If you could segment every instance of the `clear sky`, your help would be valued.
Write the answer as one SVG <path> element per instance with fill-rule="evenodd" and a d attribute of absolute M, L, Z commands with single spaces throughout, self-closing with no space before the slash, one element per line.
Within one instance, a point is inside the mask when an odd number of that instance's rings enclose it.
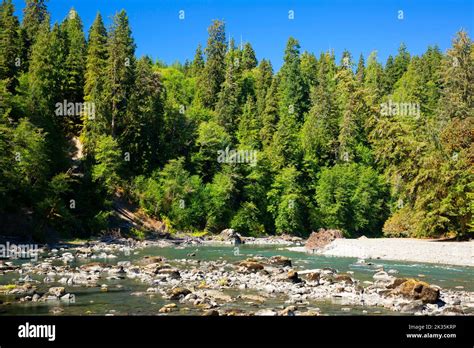
<path fill-rule="evenodd" d="M 332 48 L 339 58 L 344 49 L 348 49 L 356 60 L 361 52 L 366 58 L 372 50 L 377 50 L 382 63 L 390 54 L 395 55 L 401 41 L 406 44 L 411 54 L 422 54 L 429 45 L 437 45 L 444 51 L 451 45 L 451 41 L 458 29 L 465 28 L 473 38 L 474 10 L 474 0 L 304 0 L 96 0 L 50 0 L 46 3 L 54 21 L 62 21 L 72 6 L 77 10 L 87 32 L 97 12 L 100 11 L 107 25 L 115 12 L 125 9 L 128 14 L 137 48 L 136 54 L 140 56 L 146 54 L 169 63 L 191 59 L 198 44 L 205 46 L 208 27 L 212 19 L 225 20 L 227 35 L 233 36 L 237 42 L 248 41 L 253 45 L 258 59 L 269 58 L 276 70 L 281 66 L 285 44 L 290 35 L 299 40 L 302 49 L 318 54 Z M 14 0 L 17 14 L 22 17 L 23 0 Z M 185 19 L 181 20 L 178 15 L 184 10 Z M 294 11 L 294 19 L 289 19 L 289 11 Z M 403 11 L 403 19 L 399 19 L 399 11 Z"/>

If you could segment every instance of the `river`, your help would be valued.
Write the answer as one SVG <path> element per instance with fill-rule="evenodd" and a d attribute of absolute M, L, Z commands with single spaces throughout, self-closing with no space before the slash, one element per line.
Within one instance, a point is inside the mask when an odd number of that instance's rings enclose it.
<path fill-rule="evenodd" d="M 397 271 L 396 277 L 414 277 L 447 289 L 461 289 L 474 292 L 474 273 L 472 268 L 418 263 L 413 263 L 379 260 L 370 260 L 372 264 L 359 264 L 355 258 L 331 257 L 307 254 L 288 250 L 281 246 L 262 246 L 242 245 L 237 248 L 219 245 L 215 246 L 155 247 L 134 250 L 129 256 L 119 252 L 116 259 L 110 261 L 94 260 L 114 264 L 120 261 L 136 261 L 146 256 L 164 256 L 171 265 L 173 260 L 190 259 L 189 253 L 195 253 L 194 259 L 215 261 L 222 260 L 233 262 L 260 255 L 266 257 L 281 255 L 291 258 L 294 269 L 299 270 L 332 267 L 341 272 L 353 272 L 352 276 L 363 284 L 364 281 L 371 281 L 375 270 L 383 266 L 386 271 L 391 270 Z M 75 303 L 66 303 L 62 301 L 42 302 L 19 302 L 11 301 L 11 296 L 0 297 L 5 302 L 0 308 L 0 315 L 49 315 L 52 309 L 60 307 L 60 315 L 156 315 L 161 307 L 171 301 L 162 298 L 159 293 L 148 294 L 145 290 L 150 286 L 137 280 L 125 278 L 118 280 L 101 280 L 99 284 L 108 284 L 108 292 L 101 291 L 101 287 L 66 287 L 66 291 L 75 294 Z M 400 313 L 377 307 L 347 306 L 335 300 L 314 301 L 307 305 L 307 309 L 319 308 L 320 314 L 331 315 L 399 315 Z M 284 298 L 276 296 L 261 304 L 242 300 L 237 300 L 227 304 L 228 309 L 233 307 L 243 310 L 254 311 L 264 308 L 285 308 Z M 199 315 L 202 313 L 191 306 L 176 302 L 179 310 L 173 311 L 170 315 Z M 0 275 L 0 285 L 13 284 L 20 277 L 17 272 Z M 235 298 L 242 291 L 235 289 L 228 289 L 223 292 Z M 56 283 L 38 284 L 39 288 L 45 290 L 49 287 L 61 285 Z M 74 261 L 70 266 L 77 266 L 92 260 Z M 33 279 L 41 281 L 45 276 L 32 275 Z M 246 293 L 256 293 L 255 291 L 245 290 Z"/>

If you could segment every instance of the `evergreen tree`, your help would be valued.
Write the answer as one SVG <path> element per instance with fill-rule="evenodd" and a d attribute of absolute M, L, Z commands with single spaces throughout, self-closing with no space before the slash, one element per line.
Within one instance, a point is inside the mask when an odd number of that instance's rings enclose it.
<path fill-rule="evenodd" d="M 319 61 L 318 84 L 313 90 L 311 98 L 313 102 L 313 105 L 307 116 L 301 131 L 301 142 L 304 153 L 305 160 L 310 167 L 323 163 L 331 163 L 336 159 L 338 150 L 337 138 L 339 129 L 340 115 L 340 109 L 337 101 L 334 68 L 334 61 L 332 55 L 324 54 Z"/>
<path fill-rule="evenodd" d="M 83 119 L 84 129 L 83 127 L 82 139 L 86 153 L 91 153 L 98 136 L 102 134 L 107 134 L 109 131 L 108 110 L 109 112 L 108 101 L 105 95 L 104 85 L 106 81 L 107 77 L 106 73 L 107 69 L 107 33 L 100 13 L 98 13 L 89 31 L 84 82 L 84 100 L 89 103 L 93 103 L 95 109 L 94 115 L 83 114 Z"/>
<path fill-rule="evenodd" d="M 113 23 L 108 38 L 108 58 L 106 71 L 107 77 L 105 85 L 107 100 L 111 100 L 110 111 L 110 134 L 114 137 L 122 132 L 125 126 L 123 122 L 124 114 L 126 110 L 127 103 L 132 91 L 134 82 L 135 60 L 134 54 L 135 50 L 135 45 L 132 37 L 127 15 L 124 10 L 116 14 L 113 19 Z"/>
<path fill-rule="evenodd" d="M 40 32 L 42 23 L 46 21 L 49 23 L 49 16 L 46 5 L 45 0 L 26 0 L 26 5 L 23 10 L 22 29 L 23 32 L 22 37 L 24 41 L 22 46 L 24 50 L 23 55 L 23 63 L 27 64 L 27 62 L 30 58 L 32 45 L 34 44 L 37 36 Z"/>
<path fill-rule="evenodd" d="M 225 24 L 221 21 L 215 20 L 208 29 L 209 36 L 205 50 L 206 58 L 206 62 L 198 83 L 199 89 L 199 97 L 205 107 L 212 108 L 216 105 L 221 88 L 221 84 L 224 82 L 226 75 L 225 59 L 226 53 Z"/>
<path fill-rule="evenodd" d="M 261 142 L 264 147 L 269 147 L 272 142 L 273 138 L 279 118 L 278 115 L 278 78 L 274 77 L 272 80 L 271 85 L 265 97 L 265 108 L 261 117 L 262 123 L 262 127 L 260 133 Z"/>
<path fill-rule="evenodd" d="M 264 112 L 266 101 L 266 97 L 269 89 L 272 83 L 273 75 L 273 69 L 271 64 L 269 60 L 262 59 L 258 67 L 256 79 L 256 92 L 257 114 L 261 116 Z"/>
<path fill-rule="evenodd" d="M 14 6 L 10 0 L 3 0 L 0 6 L 0 50 L 2 53 L 0 56 L 0 80 L 6 80 L 6 87 L 8 91 L 13 93 L 17 85 L 17 81 L 18 63 L 21 64 L 20 57 L 20 50 L 19 23 L 18 19 L 14 14 Z"/>
<path fill-rule="evenodd" d="M 124 122 L 126 126 L 120 137 L 119 141 L 121 148 L 130 154 L 130 159 L 127 163 L 132 172 L 137 173 L 150 172 L 160 164 L 160 155 L 163 141 L 161 132 L 163 127 L 164 100 L 164 89 L 158 74 L 153 71 L 151 58 L 143 57 L 136 63 L 135 84 L 129 102 Z"/>
<path fill-rule="evenodd" d="M 301 188 L 298 182 L 299 173 L 295 167 L 292 166 L 284 168 L 277 174 L 270 190 L 267 195 L 269 201 L 268 212 L 274 217 L 276 233 L 281 234 L 285 233 L 292 234 L 302 234 L 304 231 L 304 224 L 303 220 L 304 208 L 305 203 L 303 197 Z"/>
<path fill-rule="evenodd" d="M 279 85 L 279 120 L 272 144 L 275 154 L 272 161 L 275 168 L 280 168 L 289 164 L 297 164 L 300 156 L 300 151 L 298 139 L 298 134 L 301 127 L 308 104 L 307 100 L 308 90 L 302 76 L 301 69 L 299 51 L 300 46 L 297 40 L 290 38 L 287 43 L 285 52 L 284 63 L 281 70 L 281 79 Z"/>
<path fill-rule="evenodd" d="M 84 92 L 86 100 L 96 100 L 101 96 L 106 68 L 107 60 L 107 33 L 100 13 L 97 13 L 94 21 L 89 31 L 86 64 L 85 79 Z"/>
<path fill-rule="evenodd" d="M 191 67 L 192 76 L 199 76 L 203 69 L 205 65 L 202 49 L 200 44 L 199 44 L 196 50 L 194 58 L 192 62 Z"/>
<path fill-rule="evenodd" d="M 261 129 L 261 125 L 260 120 L 257 114 L 256 107 L 255 103 L 252 97 L 249 96 L 244 106 L 242 115 L 241 115 L 238 127 L 237 134 L 237 138 L 241 147 L 253 150 L 259 149 L 259 130 Z"/>
<path fill-rule="evenodd" d="M 243 48 L 242 53 L 241 63 L 243 71 L 244 70 L 250 70 L 256 67 L 257 67 L 258 61 L 257 63 L 256 55 L 254 50 L 249 42 L 246 42 Z"/>
<path fill-rule="evenodd" d="M 86 44 L 84 36 L 82 22 L 76 10 L 73 7 L 69 12 L 68 16 L 63 23 L 64 30 L 67 37 L 68 50 L 65 65 L 67 71 L 66 76 L 67 76 L 65 90 L 66 98 L 71 101 L 75 102 L 79 102 L 83 100 L 84 80 L 86 53 Z"/>
<path fill-rule="evenodd" d="M 363 84 L 365 79 L 365 62 L 364 58 L 362 54 L 360 54 L 360 55 L 356 71 L 356 78 L 359 84 Z"/>
<path fill-rule="evenodd" d="M 317 77 L 318 67 L 318 63 L 316 58 L 314 54 L 305 51 L 301 56 L 301 70 L 305 84 L 307 85 L 310 90 L 317 84 L 318 75 Z"/>
<path fill-rule="evenodd" d="M 226 70 L 225 80 L 222 86 L 222 89 L 218 96 L 218 101 L 216 107 L 217 118 L 218 122 L 228 133 L 233 135 L 237 127 L 240 110 L 238 99 L 239 95 L 239 90 L 235 74 L 235 64 L 229 63 Z"/>

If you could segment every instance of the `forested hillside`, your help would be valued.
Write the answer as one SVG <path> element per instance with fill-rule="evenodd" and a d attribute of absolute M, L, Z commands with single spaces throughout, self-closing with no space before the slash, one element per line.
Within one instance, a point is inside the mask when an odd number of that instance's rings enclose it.
<path fill-rule="evenodd" d="M 219 232 L 228 226 L 245 235 L 282 234 L 304 235 L 321 227 L 342 229 L 347 236 L 470 237 L 473 232 L 473 185 L 474 48 L 467 32 L 453 33 L 452 47 L 446 52 L 431 46 L 421 56 L 412 56 L 403 42 L 395 55 L 382 64 L 375 52 L 365 58 L 357 52 L 344 52 L 338 62 L 333 52 L 302 52 L 297 39 L 288 37 L 281 70 L 275 72 L 269 60 L 259 59 L 250 42 L 237 46 L 232 39 L 228 42 L 223 21 L 210 22 L 208 41 L 196 49 L 194 60 L 170 65 L 135 55 L 135 44 L 126 12 L 116 13 L 108 29 L 99 13 L 87 32 L 78 13 L 72 8 L 61 23 L 52 24 L 44 0 L 27 0 L 22 23 L 15 15 L 11 0 L 2 0 L 0 17 L 0 235 L 5 224 L 28 229 L 38 240 L 53 232 L 68 236 L 86 236 L 108 229 L 114 201 L 119 195 L 135 202 L 144 212 L 166 222 L 170 230 Z"/>

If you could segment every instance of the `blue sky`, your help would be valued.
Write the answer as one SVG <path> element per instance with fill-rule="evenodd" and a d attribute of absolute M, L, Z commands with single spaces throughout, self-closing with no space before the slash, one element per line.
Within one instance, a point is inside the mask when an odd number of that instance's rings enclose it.
<path fill-rule="evenodd" d="M 285 44 L 290 35 L 298 39 L 302 49 L 318 54 L 332 48 L 338 59 L 345 48 L 357 59 L 361 52 L 366 58 L 371 51 L 377 50 L 380 61 L 384 62 L 390 54 L 394 55 L 401 42 L 405 43 L 412 54 L 422 54 L 429 45 L 437 45 L 444 51 L 450 47 L 452 38 L 459 29 L 464 28 L 473 38 L 474 10 L 474 0 L 362 0 L 358 1 L 340 0 L 194 0 L 49 0 L 47 4 L 53 21 L 62 21 L 71 7 L 75 8 L 82 19 L 87 32 L 97 12 L 101 12 L 108 26 L 112 14 L 124 8 L 128 13 L 139 56 L 146 54 L 169 63 L 191 59 L 198 44 L 206 45 L 207 29 L 212 19 L 221 19 L 225 21 L 227 35 L 232 35 L 239 44 L 241 38 L 252 43 L 258 59 L 269 58 L 276 69 L 281 66 Z M 14 0 L 17 13 L 21 18 L 24 0 Z M 179 10 L 185 10 L 185 20 L 179 20 Z M 403 10 L 404 20 L 398 20 L 398 10 Z M 290 20 L 288 16 L 290 10 L 294 11 L 294 19 Z"/>

